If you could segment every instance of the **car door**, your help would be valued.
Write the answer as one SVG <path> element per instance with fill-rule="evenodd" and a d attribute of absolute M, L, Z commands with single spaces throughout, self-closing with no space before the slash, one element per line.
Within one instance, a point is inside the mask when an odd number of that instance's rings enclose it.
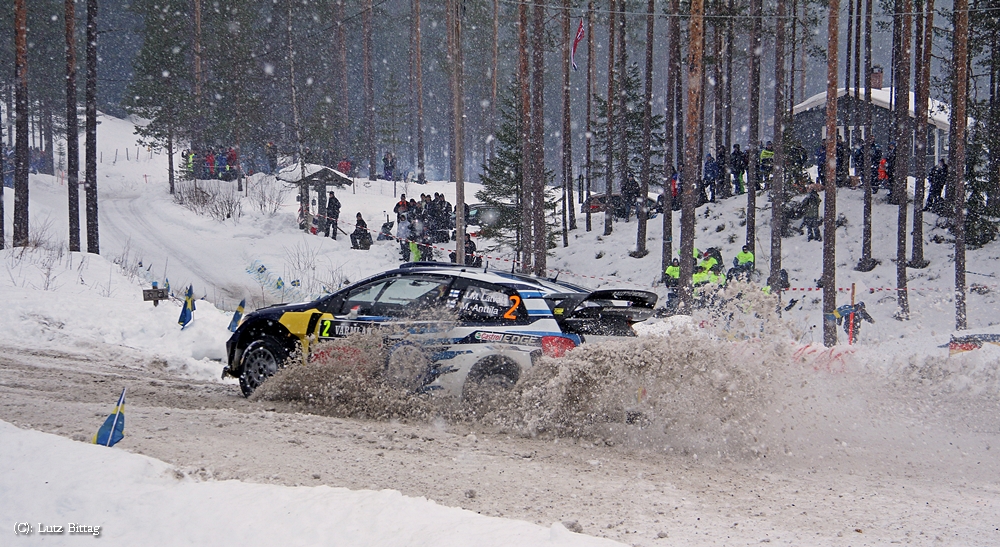
<path fill-rule="evenodd" d="M 331 300 L 330 316 L 325 315 L 318 325 L 318 335 L 320 339 L 338 338 L 355 333 L 367 332 L 374 328 L 389 329 L 402 335 L 435 332 L 448 326 L 441 323 L 454 322 L 454 318 L 446 310 L 446 300 L 453 280 L 452 276 L 431 274 L 403 274 L 376 279 L 350 289 L 341 297 Z"/>

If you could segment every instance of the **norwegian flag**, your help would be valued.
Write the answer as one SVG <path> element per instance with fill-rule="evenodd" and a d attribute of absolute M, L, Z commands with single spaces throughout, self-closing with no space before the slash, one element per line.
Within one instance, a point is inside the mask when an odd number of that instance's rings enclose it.
<path fill-rule="evenodd" d="M 573 43 L 571 55 L 571 59 L 572 67 L 574 71 L 578 70 L 578 67 L 575 61 L 575 56 L 579 42 L 583 39 L 585 33 L 584 28 L 583 20 L 581 18 Z"/>

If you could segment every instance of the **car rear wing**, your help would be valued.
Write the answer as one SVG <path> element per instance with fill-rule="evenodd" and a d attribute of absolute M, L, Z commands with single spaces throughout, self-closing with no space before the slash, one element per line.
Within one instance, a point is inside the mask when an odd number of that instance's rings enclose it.
<path fill-rule="evenodd" d="M 563 293 L 553 294 L 546 297 L 554 316 L 567 333 L 619 336 L 633 336 L 632 324 L 643 321 L 651 317 L 658 297 L 654 292 L 626 289 L 604 289 L 586 293 Z"/>

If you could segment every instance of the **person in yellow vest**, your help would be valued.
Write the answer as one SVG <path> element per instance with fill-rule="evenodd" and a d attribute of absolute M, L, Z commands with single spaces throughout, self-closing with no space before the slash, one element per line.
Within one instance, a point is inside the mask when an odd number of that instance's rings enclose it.
<path fill-rule="evenodd" d="M 667 286 L 674 286 L 678 285 L 680 272 L 679 263 L 679 259 L 674 258 L 669 266 L 665 269 L 665 282 Z"/>

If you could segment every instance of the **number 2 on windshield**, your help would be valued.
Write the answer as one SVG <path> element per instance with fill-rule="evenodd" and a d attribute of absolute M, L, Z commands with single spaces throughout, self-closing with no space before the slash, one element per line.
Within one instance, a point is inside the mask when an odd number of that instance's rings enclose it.
<path fill-rule="evenodd" d="M 521 298 L 517 295 L 510 295 L 509 298 L 513 305 L 507 311 L 502 317 L 509 320 L 517 320 L 516 310 L 520 306 L 521 302 Z"/>

